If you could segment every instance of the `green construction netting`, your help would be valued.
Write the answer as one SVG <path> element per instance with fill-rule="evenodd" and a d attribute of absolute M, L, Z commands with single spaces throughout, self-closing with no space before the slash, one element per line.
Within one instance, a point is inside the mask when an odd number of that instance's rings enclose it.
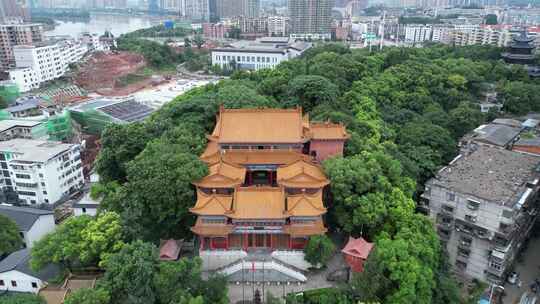
<path fill-rule="evenodd" d="M 104 114 L 99 112 L 94 109 L 89 109 L 83 112 L 75 111 L 71 111 L 71 117 L 73 121 L 79 124 L 83 132 L 95 135 L 100 135 L 104 128 L 109 124 L 113 123 L 112 118 Z"/>
<path fill-rule="evenodd" d="M 17 85 L 13 84 L 14 85 L 0 85 L 0 96 L 6 99 L 9 104 L 14 103 L 16 99 L 20 96 L 20 93 Z"/>
<path fill-rule="evenodd" d="M 62 114 L 49 117 L 46 123 L 47 133 L 49 135 L 49 139 L 55 141 L 61 141 L 69 139 L 73 133 L 71 122 L 70 112 L 65 110 Z"/>
<path fill-rule="evenodd" d="M 6 110 L 0 110 L 0 120 L 12 119 L 10 117 L 9 111 L 8 113 Z"/>

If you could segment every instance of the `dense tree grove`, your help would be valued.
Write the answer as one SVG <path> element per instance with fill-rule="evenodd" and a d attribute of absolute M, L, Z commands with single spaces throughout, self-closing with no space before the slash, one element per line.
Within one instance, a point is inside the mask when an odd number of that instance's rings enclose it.
<path fill-rule="evenodd" d="M 330 297 L 323 303 L 355 303 L 359 301 L 377 301 L 383 303 L 459 303 L 459 294 L 455 282 L 447 270 L 445 258 L 437 236 L 428 218 L 415 212 L 414 197 L 421 191 L 423 183 L 457 154 L 457 141 L 464 134 L 485 121 L 486 115 L 480 113 L 477 103 L 489 87 L 497 91 L 507 113 L 519 115 L 540 109 L 540 99 L 534 94 L 540 87 L 520 66 L 508 66 L 499 59 L 501 49 L 486 46 L 454 47 L 436 45 L 425 48 L 391 48 L 369 54 L 367 50 L 351 50 L 340 44 L 326 44 L 306 52 L 302 57 L 282 63 L 276 69 L 253 72 L 236 72 L 231 79 L 192 90 L 169 103 L 143 123 L 108 127 L 103 134 L 103 148 L 96 165 L 103 182 L 93 192 L 103 198 L 103 206 L 118 214 L 124 229 L 126 242 L 133 242 L 116 256 L 105 261 L 112 298 L 134 294 L 132 303 L 162 301 L 173 293 L 178 303 L 207 301 L 208 292 L 190 293 L 191 300 L 180 290 L 171 289 L 159 276 L 167 274 L 170 266 L 158 266 L 151 260 L 153 249 L 136 240 L 153 242 L 160 238 L 176 238 L 191 237 L 188 228 L 195 218 L 186 210 L 194 203 L 195 193 L 189 182 L 205 175 L 208 168 L 196 158 L 205 147 L 205 134 L 211 133 L 219 105 L 229 108 L 256 107 L 287 107 L 302 106 L 312 119 L 345 123 L 351 136 L 346 145 L 344 156 L 327 160 L 323 165 L 331 181 L 331 198 L 327 220 L 329 228 L 355 236 L 362 236 L 376 244 L 362 275 L 355 276 L 353 282 L 341 290 L 339 297 Z M 159 273 L 156 280 L 136 281 L 127 286 L 120 280 L 129 271 L 152 274 Z M 121 264 L 134 266 L 120 269 L 114 266 Z M 219 303 L 220 297 L 207 303 Z M 313 246 L 322 243 L 314 239 Z"/>

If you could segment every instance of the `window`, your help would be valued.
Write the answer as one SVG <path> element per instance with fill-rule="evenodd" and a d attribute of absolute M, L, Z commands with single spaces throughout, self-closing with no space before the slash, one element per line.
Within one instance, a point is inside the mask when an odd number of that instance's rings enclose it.
<path fill-rule="evenodd" d="M 26 174 L 16 174 L 16 178 L 25 179 L 29 179 L 31 178 L 30 175 Z"/>
<path fill-rule="evenodd" d="M 40 172 L 39 177 L 43 178 L 43 174 L 41 173 Z"/>
<path fill-rule="evenodd" d="M 509 219 L 513 217 L 514 213 L 513 210 L 503 210 L 502 212 L 502 216 L 506 218 L 510 218 Z"/>
<path fill-rule="evenodd" d="M 502 268 L 502 264 L 499 263 L 495 261 L 490 261 L 489 266 L 494 269 L 499 270 L 503 269 Z"/>
<path fill-rule="evenodd" d="M 43 182 L 41 182 L 41 186 L 44 187 L 45 187 L 45 183 Z"/>
<path fill-rule="evenodd" d="M 478 210 L 480 205 L 480 203 L 476 201 L 470 200 L 470 198 L 467 202 L 467 208 L 469 208 L 471 210 Z"/>
<path fill-rule="evenodd" d="M 470 250 L 461 248 L 458 248 L 458 255 L 465 257 L 469 257 L 470 255 Z"/>
<path fill-rule="evenodd" d="M 452 206 L 446 205 L 442 205 L 442 210 L 448 213 L 452 213 L 454 212 L 454 208 Z"/>
<path fill-rule="evenodd" d="M 47 191 L 43 191 L 43 194 L 46 195 L 47 195 Z"/>
<path fill-rule="evenodd" d="M 36 196 L 36 193 L 35 192 L 23 191 L 17 191 L 19 195 L 32 196 Z"/>
<path fill-rule="evenodd" d="M 12 280 L 11 283 L 12 287 L 17 287 L 17 282 Z"/>
<path fill-rule="evenodd" d="M 446 195 L 446 200 L 449 201 L 453 201 L 451 202 L 455 201 L 455 194 L 453 193 L 447 192 Z"/>
<path fill-rule="evenodd" d="M 46 202 L 44 203 L 49 203 L 49 200 L 47 199 L 43 200 Z"/>
<path fill-rule="evenodd" d="M 36 201 L 34 200 L 29 201 L 32 203 L 30 204 L 36 204 Z"/>
<path fill-rule="evenodd" d="M 83 207 L 82 210 L 83 213 L 86 213 L 86 208 Z"/>
<path fill-rule="evenodd" d="M 0 286 L 5 286 L 5 282 L 2 280 L 0 280 Z"/>
<path fill-rule="evenodd" d="M 31 284 L 32 288 L 38 288 L 37 283 L 36 282 L 32 282 Z"/>
<path fill-rule="evenodd" d="M 465 215 L 465 220 L 472 222 L 476 222 L 477 218 L 476 216 L 470 215 Z"/>

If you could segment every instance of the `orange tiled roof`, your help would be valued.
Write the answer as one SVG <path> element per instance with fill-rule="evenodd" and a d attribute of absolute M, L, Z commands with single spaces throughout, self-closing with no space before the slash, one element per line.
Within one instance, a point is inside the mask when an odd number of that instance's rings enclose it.
<path fill-rule="evenodd" d="M 201 222 L 203 221 L 199 218 L 196 223 L 193 227 L 191 227 L 192 232 L 193 232 L 198 235 L 213 236 L 226 236 L 231 233 L 232 233 L 233 229 L 232 225 L 222 224 L 205 224 Z"/>
<path fill-rule="evenodd" d="M 320 166 L 317 165 L 303 159 L 288 165 L 282 166 L 277 169 L 277 182 L 281 185 L 293 188 L 321 188 L 329 184 L 329 180 L 327 179 Z"/>
<path fill-rule="evenodd" d="M 322 200 L 322 190 L 320 190 L 314 194 L 310 195 L 303 193 L 299 195 L 291 195 L 287 197 L 287 214 L 291 216 L 319 216 L 326 213 L 326 208 L 324 208 Z"/>
<path fill-rule="evenodd" d="M 230 211 L 232 203 L 232 196 L 213 194 L 209 195 L 197 189 L 197 201 L 194 207 L 190 208 L 190 212 L 199 215 L 224 215 Z"/>
<path fill-rule="evenodd" d="M 242 184 L 244 180 L 246 172 L 246 168 L 239 166 L 230 164 L 223 161 L 220 161 L 216 163 L 209 166 L 209 174 L 200 180 L 193 183 L 195 185 L 199 187 L 212 188 L 231 188 Z"/>
<path fill-rule="evenodd" d="M 270 219 L 285 218 L 286 216 L 284 212 L 285 208 L 285 196 L 283 188 L 261 187 L 246 187 L 244 188 L 237 188 L 234 196 L 232 212 L 228 216 L 234 219 Z"/>
<path fill-rule="evenodd" d="M 291 109 L 225 109 L 222 107 L 214 130 L 212 136 L 217 137 L 219 143 L 300 143 L 306 141 L 303 137 L 303 121 L 301 108 Z"/>
<path fill-rule="evenodd" d="M 326 122 L 310 122 L 310 134 L 312 139 L 325 140 L 345 140 L 350 137 L 345 128 L 342 124 L 337 124 Z"/>
<path fill-rule="evenodd" d="M 217 138 L 211 137 L 212 136 L 207 136 L 208 141 L 205 150 L 200 156 L 200 158 L 204 160 L 204 158 L 208 157 L 218 152 L 219 150 L 218 144 L 217 142 Z"/>
<path fill-rule="evenodd" d="M 327 228 L 325 228 L 322 219 L 318 219 L 315 223 L 311 225 L 307 225 L 293 224 L 284 226 L 284 233 L 289 234 L 293 237 L 303 236 L 320 235 L 321 235 L 327 232 Z"/>

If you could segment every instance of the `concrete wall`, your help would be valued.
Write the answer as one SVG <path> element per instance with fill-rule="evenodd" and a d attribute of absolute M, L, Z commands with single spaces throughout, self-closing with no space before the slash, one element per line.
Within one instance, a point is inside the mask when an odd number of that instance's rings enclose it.
<path fill-rule="evenodd" d="M 199 252 L 199 255 L 202 260 L 202 271 L 214 270 L 223 267 L 247 257 L 247 253 L 242 250 L 230 250 L 224 251 L 216 250 L 212 251 L 204 250 Z"/>
<path fill-rule="evenodd" d="M 12 270 L 4 273 L 0 273 L 0 280 L 4 281 L 4 285 L 0 287 L 0 291 L 4 291 L 6 290 L 18 292 L 22 292 L 33 293 L 37 294 L 40 288 L 44 287 L 44 283 L 39 279 L 20 272 L 16 270 Z M 11 281 L 15 281 L 17 286 L 13 287 Z M 33 282 L 37 284 L 37 288 L 33 288 L 32 285 Z"/>
<path fill-rule="evenodd" d="M 75 217 L 76 216 L 87 215 L 92 216 L 96 216 L 97 212 L 97 206 L 96 204 L 96 208 L 92 208 L 86 207 L 84 211 L 82 207 L 74 207 L 73 209 Z"/>
<path fill-rule="evenodd" d="M 49 233 L 53 232 L 55 230 L 55 226 L 54 215 L 50 214 L 51 215 L 41 215 L 31 228 L 25 235 L 25 240 L 27 248 L 31 248 L 34 244 L 34 243 L 38 241 L 42 238 Z"/>
<path fill-rule="evenodd" d="M 310 152 L 316 151 L 317 155 L 317 160 L 321 161 L 333 156 L 338 155 L 342 155 L 344 147 L 344 140 L 310 140 Z"/>

